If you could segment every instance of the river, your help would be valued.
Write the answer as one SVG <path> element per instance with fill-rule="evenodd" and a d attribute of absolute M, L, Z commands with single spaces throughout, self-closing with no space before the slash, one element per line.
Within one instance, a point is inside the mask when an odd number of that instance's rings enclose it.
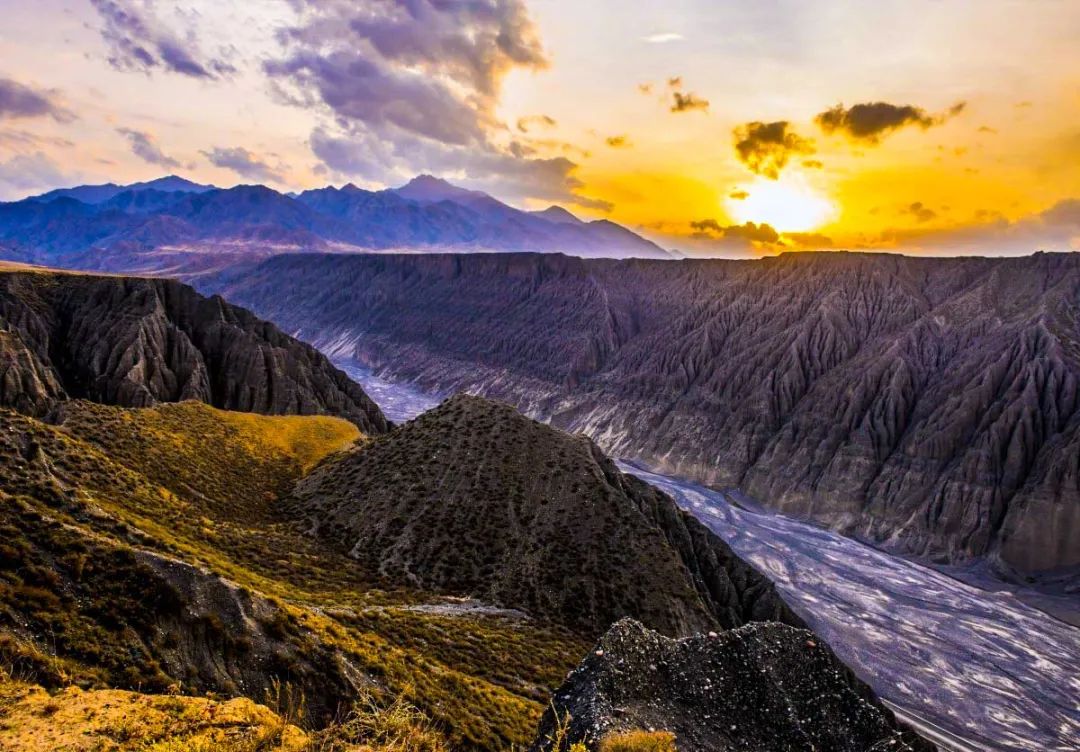
<path fill-rule="evenodd" d="M 890 706 L 944 748 L 958 752 L 1001 750 L 1032 752 L 1080 752 L 1080 630 L 1020 601 L 1012 592 L 983 590 L 934 569 L 809 524 L 772 513 L 697 484 L 657 474 L 623 461 L 620 468 L 664 490 L 776 583 L 786 600 Z M 337 364 L 362 385 L 392 421 L 403 422 L 439 403 L 441 397 L 380 379 L 366 369 L 346 363 Z"/>

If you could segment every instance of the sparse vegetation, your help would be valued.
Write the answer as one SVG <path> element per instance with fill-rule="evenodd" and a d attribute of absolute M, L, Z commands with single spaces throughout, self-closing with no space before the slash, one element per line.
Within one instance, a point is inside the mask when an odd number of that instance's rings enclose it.
<path fill-rule="evenodd" d="M 391 708 L 394 697 L 411 704 L 456 749 L 503 749 L 531 738 L 547 695 L 587 647 L 582 639 L 560 629 L 496 617 L 429 614 L 411 610 L 416 604 L 440 599 L 432 594 L 388 585 L 351 558 L 323 546 L 282 510 L 280 502 L 302 470 L 358 438 L 350 424 L 327 418 L 283 418 L 225 413 L 196 402 L 134 410 L 75 401 L 66 403 L 61 423 L 53 426 L 6 410 L 0 413 L 0 660 L 44 687 L 120 688 L 153 692 L 246 694 L 255 701 L 266 701 L 261 688 L 226 683 L 210 686 L 172 659 L 191 638 L 175 631 L 185 598 L 168 578 L 147 568 L 133 552 L 146 549 L 193 564 L 233 587 L 237 599 L 266 598 L 267 607 L 257 619 L 261 632 L 306 655 L 340 656 L 366 675 Z M 209 613 L 189 629 L 241 664 L 250 640 Z M 285 680 L 303 679 L 306 672 L 285 653 L 278 656 L 273 673 Z"/>

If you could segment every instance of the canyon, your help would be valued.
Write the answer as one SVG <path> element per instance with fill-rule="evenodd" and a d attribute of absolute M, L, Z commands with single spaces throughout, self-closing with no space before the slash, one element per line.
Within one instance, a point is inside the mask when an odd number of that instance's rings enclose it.
<path fill-rule="evenodd" d="M 641 461 L 655 470 L 742 492 L 771 508 L 934 563 L 963 564 L 984 559 L 1006 577 L 1071 576 L 1080 562 L 1080 329 L 1080 258 L 1045 253 L 1023 258 L 910 258 L 888 254 L 791 254 L 755 261 L 677 261 L 582 259 L 556 255 L 282 256 L 192 280 L 201 290 L 221 293 L 335 357 L 352 359 L 379 375 L 441 394 L 461 390 L 509 401 L 527 414 L 565 430 L 585 432 L 610 454 Z"/>

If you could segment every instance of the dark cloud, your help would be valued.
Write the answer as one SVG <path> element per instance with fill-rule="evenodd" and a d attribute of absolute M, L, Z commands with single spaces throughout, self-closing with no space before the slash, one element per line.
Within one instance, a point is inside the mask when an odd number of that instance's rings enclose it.
<path fill-rule="evenodd" d="M 667 81 L 668 86 L 674 89 L 678 89 L 682 87 L 682 81 L 683 81 L 681 76 L 677 76 L 673 77 L 670 77 Z"/>
<path fill-rule="evenodd" d="M 197 78 L 212 79 L 235 74 L 236 68 L 221 55 L 214 56 L 203 53 L 193 28 L 175 29 L 157 15 L 153 0 L 89 0 L 104 21 L 101 33 L 109 48 L 108 61 L 116 69 L 146 72 L 159 68 Z M 177 24 L 182 24 L 182 19 L 177 19 Z"/>
<path fill-rule="evenodd" d="M 802 161 L 802 165 L 809 169 L 821 169 L 824 167 L 824 163 L 822 161 L 815 159 L 808 159 Z"/>
<path fill-rule="evenodd" d="M 967 103 L 961 102 L 954 105 L 945 113 L 935 116 L 923 109 L 912 105 L 897 105 L 880 102 L 860 103 L 847 108 L 839 104 L 817 115 L 815 121 L 825 134 L 841 133 L 856 141 L 874 144 L 893 131 L 908 126 L 927 129 L 957 115 L 965 109 Z"/>
<path fill-rule="evenodd" d="M 532 129 L 536 127 L 543 129 L 547 129 L 555 127 L 557 123 L 555 119 L 547 115 L 536 115 L 523 117 L 518 119 L 516 126 L 519 131 L 523 133 L 527 133 Z"/>
<path fill-rule="evenodd" d="M 690 227 L 699 233 L 699 236 L 743 240 L 757 243 L 774 244 L 780 242 L 780 235 L 773 227 L 766 223 L 755 223 L 749 221 L 741 225 L 721 225 L 717 220 L 711 219 L 690 222 Z"/>
<path fill-rule="evenodd" d="M 782 234 L 785 242 L 806 249 L 829 249 L 835 247 L 834 241 L 829 237 L 823 234 L 810 232 L 787 232 Z"/>
<path fill-rule="evenodd" d="M 627 148 L 633 145 L 632 144 L 628 135 L 617 135 L 615 136 L 610 136 L 605 139 L 605 143 L 610 147 L 615 148 Z"/>
<path fill-rule="evenodd" d="M 133 153 L 147 163 L 171 169 L 182 167 L 181 163 L 165 154 L 156 143 L 152 135 L 148 133 L 125 128 L 120 128 L 116 131 L 127 140 Z"/>
<path fill-rule="evenodd" d="M 730 193 L 729 196 L 731 199 L 738 200 L 744 200 L 748 198 L 750 194 L 746 191 L 742 190 L 735 190 Z"/>
<path fill-rule="evenodd" d="M 242 147 L 233 147 L 229 148 L 215 147 L 202 153 L 212 164 L 218 167 L 231 170 L 246 178 L 260 182 L 283 182 L 282 167 L 273 167 L 263 159 Z"/>
<path fill-rule="evenodd" d="M 815 149 L 813 142 L 800 136 L 793 131 L 789 122 L 781 121 L 766 123 L 756 121 L 741 125 L 734 130 L 735 148 L 738 158 L 753 172 L 774 180 L 778 178 L 780 173 L 794 155 L 806 155 L 814 153 Z"/>
<path fill-rule="evenodd" d="M 902 213 L 910 215 L 919 223 L 924 223 L 932 221 L 938 217 L 938 213 L 932 209 L 928 207 L 922 202 L 913 202 L 902 210 Z"/>
<path fill-rule="evenodd" d="M 57 92 L 35 89 L 10 79 L 0 78 L 0 119 L 11 119 L 49 117 L 59 122 L 69 122 L 75 119 L 75 115 L 57 102 Z"/>
<path fill-rule="evenodd" d="M 709 101 L 699 97 L 691 92 L 686 92 L 672 91 L 673 102 L 670 108 L 671 112 L 678 113 L 696 110 L 707 111 L 709 105 Z"/>

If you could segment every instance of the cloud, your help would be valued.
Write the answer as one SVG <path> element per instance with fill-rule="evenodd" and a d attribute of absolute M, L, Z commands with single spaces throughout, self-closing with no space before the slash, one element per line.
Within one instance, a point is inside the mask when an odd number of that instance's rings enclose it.
<path fill-rule="evenodd" d="M 605 139 L 605 143 L 610 147 L 615 148 L 627 148 L 633 145 L 628 136 L 624 134 L 622 135 L 610 136 Z"/>
<path fill-rule="evenodd" d="M 785 243 L 791 245 L 806 249 L 828 249 L 836 247 L 833 241 L 830 237 L 820 233 L 806 232 L 785 232 L 782 236 Z"/>
<path fill-rule="evenodd" d="M 10 79 L 0 78 L 0 119 L 16 119 L 50 117 L 58 122 L 66 123 L 74 120 L 76 116 L 57 102 L 58 95 L 55 91 L 35 89 Z"/>
<path fill-rule="evenodd" d="M 155 142 L 154 137 L 148 133 L 126 128 L 118 128 L 117 132 L 127 140 L 133 153 L 147 163 L 171 169 L 180 167 L 181 163 L 165 154 Z"/>
<path fill-rule="evenodd" d="M 547 115 L 535 115 L 523 117 L 518 119 L 516 126 L 519 131 L 523 133 L 528 133 L 532 128 L 536 127 L 547 129 L 555 127 L 557 123 L 555 119 Z"/>
<path fill-rule="evenodd" d="M 261 182 L 283 182 L 282 168 L 272 166 L 265 161 L 243 147 L 233 147 L 229 148 L 215 147 L 209 150 L 200 152 L 213 164 L 218 167 L 230 170 L 246 178 Z"/>
<path fill-rule="evenodd" d="M 681 34 L 673 32 L 659 32 L 642 37 L 642 40 L 651 44 L 664 44 L 683 40 L 685 38 Z"/>
<path fill-rule="evenodd" d="M 608 202 L 584 197 L 576 193 L 585 186 L 575 175 L 578 165 L 564 156 L 547 158 L 526 156 L 525 151 L 512 145 L 507 151 L 481 150 L 461 146 L 453 147 L 416 137 L 388 141 L 375 137 L 363 130 L 352 132 L 336 132 L 320 127 L 313 132 L 310 142 L 313 151 L 329 170 L 341 176 L 359 176 L 375 182 L 392 183 L 415 174 L 418 164 L 425 171 L 468 185 L 490 191 L 507 200 L 534 199 L 572 203 L 585 208 L 607 211 L 614 207 Z"/>
<path fill-rule="evenodd" d="M 512 128 L 498 119 L 497 110 L 504 77 L 514 69 L 542 70 L 548 63 L 537 31 L 522 0 L 455 2 L 444 0 L 290 0 L 297 16 L 277 34 L 281 47 L 263 65 L 280 100 L 313 111 L 319 119 L 308 140 L 313 152 L 331 173 L 389 184 L 420 172 L 429 172 L 507 196 L 573 203 L 598 209 L 610 208 L 608 204 L 579 196 L 582 182 L 574 176 L 578 165 L 562 154 L 566 146 L 519 136 L 555 125 L 552 118 L 542 115 L 521 118 Z"/>
<path fill-rule="evenodd" d="M 815 159 L 807 159 L 802 161 L 802 166 L 811 169 L 821 169 L 824 167 L 824 163 L 822 161 Z"/>
<path fill-rule="evenodd" d="M 767 123 L 756 121 L 743 124 L 734 130 L 735 148 L 738 158 L 753 172 L 775 180 L 793 155 L 806 155 L 814 153 L 815 149 L 813 142 L 800 136 L 791 129 L 791 124 L 786 121 L 778 121 Z"/>
<path fill-rule="evenodd" d="M 215 57 L 204 53 L 198 42 L 194 28 L 187 22 L 188 29 L 174 30 L 156 14 L 154 0 L 90 0 L 104 23 L 101 34 L 109 49 L 107 61 L 118 70 L 149 72 L 158 68 L 196 78 L 211 79 L 226 77 L 236 72 L 236 68 L 221 55 Z M 183 24 L 185 19 L 177 18 L 177 24 Z"/>
<path fill-rule="evenodd" d="M 893 228 L 881 234 L 879 241 L 895 246 L 900 250 L 939 253 L 988 253 L 1011 255 L 1025 255 L 1039 250 L 1054 251 L 1080 251 L 1080 198 L 1069 198 L 1060 201 L 1043 211 L 1011 222 L 996 211 L 983 211 L 977 214 L 975 223 L 965 226 L 946 228 Z"/>
<path fill-rule="evenodd" d="M 913 202 L 902 210 L 902 213 L 910 215 L 915 218 L 917 222 L 922 223 L 930 222 L 938 217 L 938 213 L 932 209 L 926 206 L 921 202 Z"/>
<path fill-rule="evenodd" d="M 671 108 L 671 112 L 677 113 L 696 110 L 707 111 L 710 104 L 708 100 L 699 97 L 690 91 L 685 93 L 678 91 L 673 91 L 673 102 Z"/>
<path fill-rule="evenodd" d="M 853 140 L 876 145 L 883 137 L 903 127 L 912 126 L 925 130 L 957 115 L 965 109 L 967 103 L 959 102 L 942 114 L 934 116 L 922 108 L 911 105 L 897 105 L 880 102 L 860 103 L 847 108 L 839 104 L 817 115 L 814 120 L 825 134 L 841 133 Z"/>
<path fill-rule="evenodd" d="M 985 133 L 993 135 L 997 134 L 998 132 L 996 129 L 987 125 L 982 125 L 976 130 L 980 133 Z"/>
<path fill-rule="evenodd" d="M 712 218 L 691 222 L 689 227 L 698 232 L 700 236 L 743 240 L 756 243 L 773 244 L 780 242 L 780 235 L 773 227 L 766 223 L 756 223 L 749 221 L 741 225 L 722 225 L 716 220 Z"/>
<path fill-rule="evenodd" d="M 747 199 L 750 195 L 747 191 L 743 190 L 733 190 L 729 195 L 730 198 L 734 200 L 743 200 Z"/>
<path fill-rule="evenodd" d="M 300 13 L 297 23 L 278 34 L 285 47 L 281 56 L 267 61 L 264 66 L 287 101 L 306 106 L 321 104 L 335 117 L 351 125 L 363 124 L 391 137 L 398 131 L 453 145 L 485 143 L 487 131 L 499 128 L 494 112 L 503 77 L 515 67 L 539 69 L 547 65 L 536 31 L 521 0 L 493 3 L 484 2 L 452 3 L 441 0 L 413 0 L 407 3 L 379 2 L 375 0 L 292 0 Z"/>
<path fill-rule="evenodd" d="M 650 95 L 653 90 L 653 84 L 648 82 L 644 83 L 639 83 L 637 87 L 640 93 L 646 95 Z"/>
<path fill-rule="evenodd" d="M 8 198 L 21 197 L 28 194 L 50 189 L 73 182 L 52 159 L 40 151 L 29 154 L 18 154 L 0 163 L 0 196 Z"/>

